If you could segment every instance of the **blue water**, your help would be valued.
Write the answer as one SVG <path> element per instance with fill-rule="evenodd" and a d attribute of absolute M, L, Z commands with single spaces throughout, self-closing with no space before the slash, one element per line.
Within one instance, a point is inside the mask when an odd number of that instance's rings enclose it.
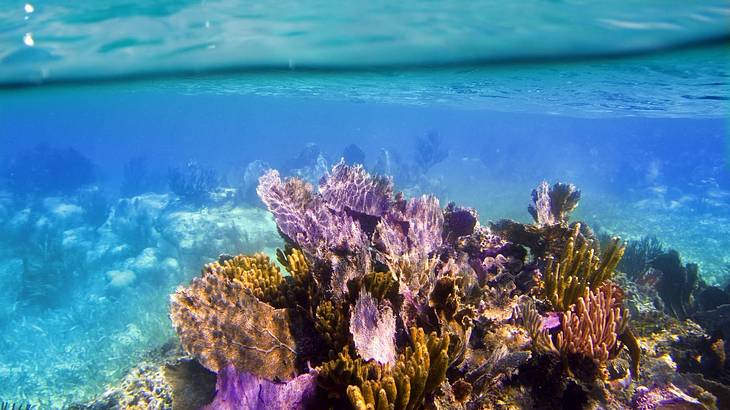
<path fill-rule="evenodd" d="M 730 88 L 728 2 L 631 2 L 623 7 L 588 5 L 581 1 L 527 2 L 520 8 L 496 2 L 456 2 L 422 9 L 416 2 L 384 3 L 343 10 L 323 1 L 306 7 L 296 2 L 244 7 L 236 2 L 156 2 L 143 5 L 120 1 L 71 6 L 50 0 L 27 7 L 10 1 L 0 14 L 0 269 L 0 399 L 57 408 L 94 398 L 174 335 L 167 316 L 168 293 L 197 274 L 201 266 L 221 253 L 272 251 L 282 244 L 273 222 L 251 191 L 257 170 L 273 167 L 314 180 L 340 159 L 350 143 L 359 146 L 367 169 L 393 175 L 396 187 L 410 194 L 433 192 L 442 200 L 477 207 L 483 223 L 504 217 L 527 221 L 530 192 L 541 180 L 574 182 L 584 197 L 574 217 L 628 240 L 651 234 L 698 266 L 706 282 L 724 286 L 730 281 L 730 133 L 728 127 Z M 170 183 L 172 174 L 202 170 L 216 177 L 203 197 L 188 196 Z M 418 148 L 437 154 L 441 161 L 425 165 Z M 439 135 L 429 148 L 427 135 Z"/>

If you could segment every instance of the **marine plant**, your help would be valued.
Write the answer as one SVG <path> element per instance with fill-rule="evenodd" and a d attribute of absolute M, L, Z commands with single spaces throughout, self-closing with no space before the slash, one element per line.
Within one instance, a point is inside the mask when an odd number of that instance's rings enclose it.
<path fill-rule="evenodd" d="M 477 212 L 451 204 L 442 209 L 436 197 L 426 195 L 408 199 L 393 190 L 391 178 L 369 175 L 362 166 L 339 163 L 320 181 L 318 188 L 297 177 L 283 179 L 274 169 L 261 176 L 257 192 L 273 216 L 286 246 L 276 251 L 277 264 L 262 254 L 226 256 L 204 267 L 200 276 L 171 296 L 171 318 L 184 349 L 204 366 L 218 374 L 219 396 L 214 403 L 280 409 L 283 397 L 309 408 L 315 400 L 329 400 L 328 406 L 350 406 L 356 409 L 415 409 L 436 404 L 447 407 L 485 404 L 527 359 L 530 353 L 510 351 L 503 336 L 513 331 L 508 317 L 517 299 L 526 295 L 554 300 L 563 321 L 557 337 L 543 332 L 538 310 L 522 309 L 530 317 L 522 321 L 530 328 L 535 350 L 562 352 L 565 357 L 582 356 L 602 366 L 620 350 L 619 340 L 627 327 L 628 316 L 620 305 L 620 292 L 608 281 L 622 250 L 617 240 L 599 259 L 580 224 L 556 224 L 555 249 L 566 249 L 562 258 L 549 269 L 551 285 L 542 282 L 537 260 L 530 260 L 528 249 L 479 225 Z M 263 392 L 253 403 L 251 391 Z M 541 284 L 552 296 L 541 291 Z"/>
<path fill-rule="evenodd" d="M 199 203 L 205 200 L 208 196 L 216 187 L 219 181 L 217 175 L 213 169 L 201 165 L 195 161 L 190 161 L 182 167 L 176 167 L 168 169 L 168 185 L 170 190 L 183 200 L 195 203 Z"/>
<path fill-rule="evenodd" d="M 671 249 L 655 257 L 650 263 L 650 267 L 662 273 L 656 285 L 657 291 L 663 303 L 664 311 L 682 320 L 686 319 L 695 310 L 694 301 L 692 295 L 697 288 L 699 279 L 698 269 L 698 265 L 693 263 L 682 264 L 680 256 L 676 250 Z"/>
<path fill-rule="evenodd" d="M 618 271 L 626 273 L 629 278 L 635 279 L 646 272 L 653 260 L 664 252 L 663 244 L 654 236 L 645 236 L 638 240 L 628 240 L 625 252 L 620 262 L 617 266 Z"/>
<path fill-rule="evenodd" d="M 414 155 L 414 161 L 416 166 L 420 171 L 421 173 L 425 173 L 434 166 L 442 161 L 447 157 L 448 153 L 442 143 L 443 139 L 439 133 L 434 131 L 430 131 L 424 136 L 418 138 L 416 142 L 416 149 Z"/>

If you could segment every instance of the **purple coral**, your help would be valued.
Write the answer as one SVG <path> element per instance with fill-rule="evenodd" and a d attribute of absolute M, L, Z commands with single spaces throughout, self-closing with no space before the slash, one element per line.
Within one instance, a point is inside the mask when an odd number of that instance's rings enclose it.
<path fill-rule="evenodd" d="M 380 249 L 389 255 L 398 256 L 408 253 L 417 255 L 424 260 L 442 245 L 442 235 L 444 219 L 438 199 L 432 196 L 423 196 L 417 198 L 413 198 L 406 202 L 401 209 L 394 209 L 381 220 L 376 229 L 377 237 L 376 241 Z"/>
<path fill-rule="evenodd" d="M 350 210 L 366 215 L 380 217 L 386 213 L 390 206 L 393 189 L 391 180 L 386 177 L 374 177 L 367 173 L 362 165 L 348 166 L 343 161 L 334 166 L 330 175 L 322 178 L 319 189 L 322 198 L 330 208 L 336 211 Z"/>
<path fill-rule="evenodd" d="M 366 360 L 373 359 L 384 364 L 391 364 L 395 362 L 396 356 L 395 338 L 396 320 L 391 308 L 387 306 L 378 307 L 378 302 L 372 295 L 364 290 L 361 290 L 359 297 L 351 314 L 350 329 L 356 349 L 359 355 Z"/>
<path fill-rule="evenodd" d="M 551 206 L 549 192 L 549 185 L 546 181 L 542 181 L 535 190 L 532 191 L 532 197 L 533 203 L 528 208 L 528 210 L 537 224 L 541 226 L 546 225 L 552 225 L 556 223 L 556 220 L 551 211 Z"/>
<path fill-rule="evenodd" d="M 691 397 L 684 393 L 671 383 L 665 386 L 656 386 L 649 388 L 642 386 L 638 388 L 632 400 L 632 408 L 639 410 L 667 409 L 671 408 L 684 409 L 706 409 L 699 401 Z"/>
<path fill-rule="evenodd" d="M 580 192 L 573 184 L 557 183 L 550 187 L 546 181 L 542 181 L 536 189 L 532 191 L 532 199 L 533 203 L 529 205 L 528 210 L 538 226 L 544 226 L 567 223 L 570 214 L 577 206 L 580 199 Z"/>
<path fill-rule="evenodd" d="M 203 407 L 202 410 L 238 410 L 242 409 L 255 410 L 302 410 L 314 407 L 317 387 L 316 382 L 316 373 L 303 374 L 285 383 L 275 382 L 260 378 L 249 372 L 239 373 L 232 364 L 219 371 L 216 387 L 217 394 L 213 402 Z"/>
<path fill-rule="evenodd" d="M 260 178 L 257 192 L 272 214 L 280 231 L 289 239 L 313 253 L 321 254 L 324 249 L 348 251 L 361 245 L 366 240 L 358 222 L 343 212 L 339 212 L 331 209 L 322 198 L 313 194 L 311 185 L 296 178 L 292 178 L 282 181 L 277 170 L 270 170 Z"/>
<path fill-rule="evenodd" d="M 410 199 L 407 203 L 404 214 L 405 220 L 409 226 L 408 237 L 411 243 L 411 246 L 419 249 L 425 253 L 431 253 L 440 247 L 442 243 L 443 215 L 437 198 L 433 196 L 424 196 Z"/>
<path fill-rule="evenodd" d="M 444 240 L 450 243 L 454 243 L 459 237 L 467 236 L 472 234 L 478 223 L 478 215 L 475 209 L 471 208 L 457 206 L 454 202 L 450 202 L 444 210 L 444 221 L 443 234 Z"/>
<path fill-rule="evenodd" d="M 277 170 L 270 170 L 259 178 L 259 184 L 256 192 L 272 214 L 280 231 L 291 240 L 298 243 L 311 241 L 309 233 L 305 226 L 305 213 L 312 199 L 312 186 L 294 177 L 283 182 Z"/>

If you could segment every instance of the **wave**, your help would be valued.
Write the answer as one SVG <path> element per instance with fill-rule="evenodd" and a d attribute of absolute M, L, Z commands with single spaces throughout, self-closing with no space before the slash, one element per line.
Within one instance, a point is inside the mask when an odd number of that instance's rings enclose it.
<path fill-rule="evenodd" d="M 730 36 L 730 27 L 726 24 L 730 6 L 728 0 L 715 0 L 702 3 L 654 0 L 605 5 L 578 1 L 527 1 L 514 4 L 494 1 L 419 2 L 414 0 L 391 3 L 384 0 L 354 5 L 321 0 L 305 2 L 291 1 L 266 2 L 253 5 L 234 0 L 218 2 L 192 1 L 157 1 L 140 4 L 127 0 L 113 0 L 72 6 L 59 1 L 15 4 L 0 11 L 0 85 L 7 87 L 70 81 L 89 81 L 159 76 L 188 75 L 192 73 L 250 72 L 291 70 L 328 72 L 468 66 L 489 66 L 515 63 L 578 60 L 600 57 L 621 57 L 709 43 L 726 42 Z"/>

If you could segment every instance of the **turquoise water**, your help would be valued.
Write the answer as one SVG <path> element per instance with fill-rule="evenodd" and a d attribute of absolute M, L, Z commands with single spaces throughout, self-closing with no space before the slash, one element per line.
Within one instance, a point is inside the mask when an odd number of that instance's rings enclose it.
<path fill-rule="evenodd" d="M 48 1 L 39 3 L 5 2 L 0 15 L 0 276 L 4 290 L 0 298 L 0 401 L 29 402 L 46 409 L 92 400 L 175 336 L 168 318 L 168 295 L 221 253 L 273 251 L 283 245 L 272 220 L 253 193 L 257 172 L 270 166 L 314 181 L 341 158 L 347 145 L 356 144 L 369 171 L 393 175 L 396 187 L 410 195 L 433 192 L 443 201 L 477 207 L 483 223 L 504 217 L 527 222 L 530 192 L 541 180 L 574 182 L 584 197 L 575 217 L 629 240 L 651 235 L 680 252 L 684 261 L 698 263 L 705 282 L 724 287 L 730 280 L 730 135 L 728 131 L 730 2 L 628 1 L 621 6 L 578 1 L 522 2 L 519 7 L 498 2 L 398 3 L 375 2 L 347 9 L 330 2 L 267 2 L 255 6 L 234 2 L 99 2 L 80 4 Z M 214 176 L 200 198 L 174 185 L 172 175 L 202 169 Z M 439 159 L 426 164 L 420 150 Z"/>

